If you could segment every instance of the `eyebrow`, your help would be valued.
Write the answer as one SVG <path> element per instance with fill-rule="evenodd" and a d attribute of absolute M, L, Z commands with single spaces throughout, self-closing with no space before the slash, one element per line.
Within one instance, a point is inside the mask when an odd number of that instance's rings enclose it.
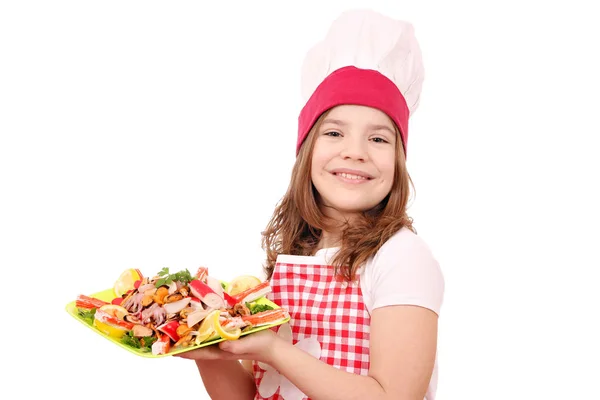
<path fill-rule="evenodd" d="M 376 130 L 385 130 L 389 132 L 394 135 L 395 135 L 396 132 L 391 128 L 387 125 L 375 124 L 370 124 L 367 126 L 371 129 Z M 347 126 L 347 123 L 341 120 L 336 119 L 326 118 L 323 122 L 323 124 L 332 124 L 340 126 Z"/>
<path fill-rule="evenodd" d="M 335 119 L 327 118 L 324 121 L 323 119 L 323 124 L 328 124 L 326 123 L 338 125 L 340 126 L 343 126 L 348 125 L 343 121 Z"/>

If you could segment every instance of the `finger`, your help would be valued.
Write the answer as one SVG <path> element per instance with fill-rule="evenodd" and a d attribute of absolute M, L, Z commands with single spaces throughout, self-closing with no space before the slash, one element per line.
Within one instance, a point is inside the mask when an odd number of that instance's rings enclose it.
<path fill-rule="evenodd" d="M 242 339 L 232 341 L 226 341 L 219 343 L 219 347 L 221 351 L 234 355 L 238 356 L 246 354 L 250 351 L 247 341 Z"/>

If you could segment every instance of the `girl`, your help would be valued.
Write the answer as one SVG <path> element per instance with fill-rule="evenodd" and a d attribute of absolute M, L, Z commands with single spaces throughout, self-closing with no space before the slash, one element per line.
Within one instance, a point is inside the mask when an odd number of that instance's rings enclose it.
<path fill-rule="evenodd" d="M 346 399 L 435 399 L 437 379 L 436 355 L 438 318 L 444 293 L 444 280 L 438 264 L 424 241 L 416 235 L 406 211 L 410 179 L 406 169 L 408 117 L 417 107 L 422 83 L 421 55 L 410 24 L 392 20 L 374 12 L 355 11 L 345 13 L 333 24 L 326 39 L 308 53 L 303 70 L 304 91 L 308 99 L 300 114 L 295 163 L 289 188 L 263 234 L 263 247 L 267 252 L 266 273 L 272 288 L 270 299 L 290 312 L 290 324 L 179 355 L 195 360 L 206 389 L 212 399 Z"/>

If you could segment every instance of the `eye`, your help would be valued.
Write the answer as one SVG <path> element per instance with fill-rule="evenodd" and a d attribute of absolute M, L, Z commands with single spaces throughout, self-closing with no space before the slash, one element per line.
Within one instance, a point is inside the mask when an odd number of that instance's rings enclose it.
<path fill-rule="evenodd" d="M 325 132 L 324 135 L 326 136 L 337 137 L 341 136 L 341 133 L 340 133 L 336 131 L 328 131 L 330 132 Z"/>
<path fill-rule="evenodd" d="M 390 142 L 385 139 L 381 137 L 376 137 L 372 139 L 374 142 L 379 143 L 388 143 Z"/>

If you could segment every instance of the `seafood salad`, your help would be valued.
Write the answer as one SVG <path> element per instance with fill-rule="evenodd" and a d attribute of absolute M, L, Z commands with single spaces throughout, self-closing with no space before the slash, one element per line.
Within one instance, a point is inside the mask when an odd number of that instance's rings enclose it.
<path fill-rule="evenodd" d="M 237 285 L 232 281 L 228 286 L 208 274 L 208 268 L 200 267 L 193 276 L 187 269 L 171 274 L 168 268 L 163 268 L 158 275 L 151 278 L 142 276 L 141 271 L 132 269 L 124 272 L 114 286 L 115 297 L 111 302 L 81 294 L 76 297 L 75 305 L 78 317 L 93 325 L 101 332 L 115 339 L 142 352 L 150 352 L 154 355 L 166 354 L 177 349 L 188 348 L 210 342 L 217 339 L 236 340 L 244 333 L 258 327 L 280 323 L 290 319 L 287 310 L 257 302 L 271 292 L 268 280 L 263 282 L 254 277 L 239 277 L 252 279 L 237 279 Z"/>

